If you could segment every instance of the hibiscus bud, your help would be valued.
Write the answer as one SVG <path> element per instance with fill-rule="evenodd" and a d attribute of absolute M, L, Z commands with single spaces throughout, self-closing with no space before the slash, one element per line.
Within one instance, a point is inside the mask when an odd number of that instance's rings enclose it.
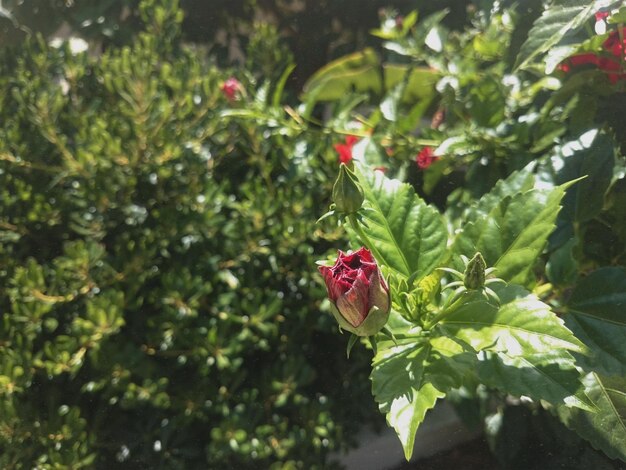
<path fill-rule="evenodd" d="M 375 260 L 369 250 L 363 247 L 349 255 L 339 251 L 337 259 L 333 267 L 321 266 L 319 270 L 325 281 L 329 298 L 333 307 L 332 311 L 341 328 L 360 336 L 372 336 L 381 330 L 387 321 L 390 309 L 390 297 L 388 287 Z"/>
<path fill-rule="evenodd" d="M 464 273 L 464 286 L 468 289 L 474 290 L 482 288 L 485 283 L 485 277 L 486 263 L 480 252 L 477 252 L 474 256 L 468 263 Z"/>
<path fill-rule="evenodd" d="M 337 212 L 345 214 L 353 214 L 359 210 L 364 200 L 364 194 L 362 189 L 358 182 L 355 174 L 343 163 L 340 166 L 339 174 L 334 184 L 332 192 L 332 196 Z"/>

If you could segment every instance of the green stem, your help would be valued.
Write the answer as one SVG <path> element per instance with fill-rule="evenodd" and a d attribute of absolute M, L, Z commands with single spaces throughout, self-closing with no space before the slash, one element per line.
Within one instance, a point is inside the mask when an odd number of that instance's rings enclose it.
<path fill-rule="evenodd" d="M 426 321 L 424 325 L 424 330 L 429 330 L 437 324 L 446 316 L 455 311 L 458 304 L 460 303 L 464 303 L 464 298 L 468 291 L 464 291 L 448 308 L 446 308 L 434 316 L 430 321 Z"/>
<path fill-rule="evenodd" d="M 364 231 L 362 229 L 359 224 L 355 214 L 350 214 L 348 217 L 351 226 L 365 245 L 370 249 L 377 261 L 383 263 L 384 259 L 382 255 L 375 246 Z"/>
<path fill-rule="evenodd" d="M 411 335 L 403 334 L 394 334 L 394 338 L 398 340 L 416 340 L 425 337 L 421 334 L 415 334 Z"/>

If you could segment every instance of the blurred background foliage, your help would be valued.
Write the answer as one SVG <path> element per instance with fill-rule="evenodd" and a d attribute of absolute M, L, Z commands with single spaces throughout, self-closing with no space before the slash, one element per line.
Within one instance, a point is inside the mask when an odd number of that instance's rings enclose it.
<path fill-rule="evenodd" d="M 319 309 L 325 290 L 313 277 L 315 261 L 330 248 L 334 233 L 323 235 L 315 221 L 327 201 L 336 168 L 335 158 L 317 133 L 303 135 L 293 120 L 289 127 L 223 117 L 224 110 L 233 106 L 219 89 L 228 76 L 181 42 L 183 13 L 174 2 L 145 1 L 140 8 L 141 27 L 122 46 L 107 45 L 97 57 L 73 50 L 70 41 L 52 46 L 40 35 L 29 36 L 17 47 L 6 47 L 0 59 L 1 104 L 0 157 L 0 273 L 2 320 L 0 329 L 1 373 L 0 467 L 9 468 L 268 468 L 272 464 L 289 468 L 323 467 L 328 452 L 350 444 L 360 423 L 377 415 L 369 396 L 365 354 L 349 363 L 331 316 Z M 269 117 L 283 112 L 270 98 L 280 102 L 282 92 L 269 80 L 257 95 L 251 85 L 274 46 L 259 39 L 250 42 L 248 97 L 235 105 Z M 277 35 L 269 27 L 258 34 Z M 276 60 L 290 61 L 287 53 Z"/>
<path fill-rule="evenodd" d="M 360 139 L 350 151 L 393 176 L 413 183 L 420 195 L 439 206 L 454 226 L 471 204 L 503 178 L 531 163 L 546 185 L 555 185 L 589 173 L 589 179 L 570 193 L 541 266 L 537 266 L 537 290 L 557 308 L 580 276 L 601 267 L 626 265 L 625 166 L 621 150 L 626 134 L 619 109 L 624 100 L 623 82 L 609 86 L 602 71 L 588 68 L 569 75 L 559 69 L 546 72 L 540 59 L 519 69 L 517 58 L 544 7 L 541 2 L 300 0 L 142 0 L 9 0 L 0 9 L 0 118 L 0 355 L 0 467 L 9 468 L 331 468 L 329 453 L 355 444 L 356 433 L 364 424 L 383 425 L 370 394 L 367 350 L 356 347 L 349 362 L 345 358 L 345 338 L 337 334 L 314 263 L 343 245 L 341 231 L 329 220 L 314 222 L 327 208 L 338 161 L 334 146 L 352 134 Z M 567 40 L 569 52 L 594 48 L 591 20 Z M 433 165 L 416 166 L 416 155 L 426 147 L 438 150 Z M 233 100 L 220 90 L 231 75 L 241 83 Z M 462 392 L 463 398 L 494 414 L 483 395 Z M 511 451 L 500 456 L 505 465 L 520 457 Z"/>

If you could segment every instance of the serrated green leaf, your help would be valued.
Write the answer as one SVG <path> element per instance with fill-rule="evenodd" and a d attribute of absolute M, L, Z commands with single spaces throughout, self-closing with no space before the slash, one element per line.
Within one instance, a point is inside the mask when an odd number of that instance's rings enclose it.
<path fill-rule="evenodd" d="M 477 369 L 481 381 L 485 384 L 515 396 L 527 396 L 537 401 L 543 400 L 555 405 L 562 404 L 566 406 L 573 406 L 592 411 L 593 406 L 584 394 L 579 373 L 575 366 L 575 361 L 572 355 L 563 350 L 557 349 L 549 352 L 519 356 L 512 356 L 504 352 L 482 354 Z"/>
<path fill-rule="evenodd" d="M 475 355 L 466 352 L 455 342 L 446 338 L 435 338 L 429 342 L 422 338 L 416 338 L 408 342 L 396 345 L 390 341 L 379 342 L 379 350 L 374 359 L 371 377 L 373 394 L 382 412 L 386 413 L 388 422 L 395 430 L 401 442 L 407 461 L 411 458 L 417 429 L 424 419 L 426 412 L 435 406 L 437 399 L 444 397 L 448 390 L 461 385 L 464 375 L 472 372 Z"/>
<path fill-rule="evenodd" d="M 524 68 L 531 64 L 537 57 L 560 43 L 567 36 L 571 35 L 587 21 L 602 7 L 607 7 L 605 0 L 562 0 L 551 4 L 546 8 L 541 17 L 537 19 L 530 31 L 528 38 L 521 48 L 517 58 L 516 68 Z M 620 2 L 615 1 L 610 4 L 615 5 Z"/>
<path fill-rule="evenodd" d="M 477 203 L 469 207 L 464 215 L 465 219 L 470 221 L 475 220 L 481 215 L 488 215 L 493 209 L 497 207 L 501 200 L 508 196 L 513 196 L 533 189 L 535 182 L 535 177 L 533 171 L 536 165 L 532 162 L 521 170 L 515 171 L 509 175 L 506 179 L 499 180 L 490 192 L 485 194 L 479 199 Z"/>
<path fill-rule="evenodd" d="M 608 378 L 594 372 L 589 374 L 582 379 L 586 393 L 596 408 L 593 412 L 586 411 L 574 408 L 558 407 L 557 411 L 560 418 L 566 425 L 592 444 L 592 446 L 602 451 L 611 458 L 626 461 L 626 377 L 614 377 Z"/>
<path fill-rule="evenodd" d="M 476 211 L 473 216 L 465 225 L 455 241 L 454 248 L 455 253 L 470 257 L 478 251 L 482 253 L 488 266 L 496 267 L 497 276 L 511 283 L 529 286 L 533 285 L 532 269 L 555 226 L 555 222 L 560 208 L 559 204 L 565 193 L 565 185 L 552 189 L 535 189 L 504 198 L 486 214 Z"/>
<path fill-rule="evenodd" d="M 384 349 L 380 348 L 378 354 L 374 357 L 371 377 L 372 383 L 372 391 L 381 411 L 387 415 L 387 421 L 396 431 L 403 447 L 406 458 L 410 459 L 413 450 L 415 433 L 424 418 L 426 411 L 434 406 L 437 399 L 446 394 L 436 390 L 424 380 L 425 366 L 431 349 L 429 345 L 423 342 L 405 344 Z"/>
<path fill-rule="evenodd" d="M 581 280 L 574 290 L 569 300 L 564 318 L 567 326 L 590 348 L 592 354 L 588 357 L 581 358 L 583 365 L 607 375 L 626 375 L 626 269 L 614 267 L 606 267 L 598 270 Z"/>
<path fill-rule="evenodd" d="M 363 230 L 373 246 L 369 246 L 379 262 L 407 278 L 415 274 L 414 278 L 417 282 L 432 272 L 446 253 L 447 231 L 442 218 L 437 209 L 427 205 L 415 192 L 411 185 L 387 178 L 380 172 L 373 172 L 361 167 L 358 175 L 365 194 L 366 210 L 362 210 Z"/>
<path fill-rule="evenodd" d="M 479 293 L 468 293 L 466 300 L 447 314 L 440 323 L 445 329 L 478 351 L 484 350 L 501 351 L 512 357 L 550 353 L 556 350 L 568 350 L 584 352 L 586 347 L 564 326 L 564 322 L 551 311 L 550 307 L 519 286 L 507 286 L 497 290 L 502 306 L 498 307 L 486 301 Z"/>

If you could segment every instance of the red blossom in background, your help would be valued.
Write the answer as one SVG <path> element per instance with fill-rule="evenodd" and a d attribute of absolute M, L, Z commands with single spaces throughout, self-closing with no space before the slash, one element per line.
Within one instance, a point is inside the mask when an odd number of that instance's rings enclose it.
<path fill-rule="evenodd" d="M 345 137 L 345 144 L 335 144 L 334 147 L 337 152 L 338 152 L 339 156 L 340 163 L 348 164 L 352 159 L 352 149 L 354 145 L 358 142 L 358 137 L 351 135 Z"/>
<path fill-rule="evenodd" d="M 222 92 L 228 100 L 232 102 L 232 101 L 236 100 L 238 94 L 243 88 L 240 82 L 234 77 L 230 77 L 225 81 L 221 87 Z"/>
<path fill-rule="evenodd" d="M 607 77 L 612 84 L 616 83 L 621 79 L 626 79 L 626 73 L 618 73 L 622 68 L 623 61 L 626 60 L 626 39 L 621 39 L 619 31 L 612 31 L 603 44 L 603 48 L 607 55 L 598 55 L 594 53 L 589 53 L 577 54 L 569 58 L 559 66 L 559 69 L 566 73 L 570 72 L 572 68 L 584 65 L 592 65 L 607 73 Z M 626 28 L 622 28 L 622 35 L 626 34 Z M 604 13 L 597 13 L 596 18 L 600 15 L 604 15 Z M 600 20 L 604 19 L 606 16 L 600 16 Z"/>
<path fill-rule="evenodd" d="M 423 170 L 427 169 L 431 164 L 438 160 L 438 157 L 434 156 L 434 150 L 431 146 L 423 147 L 417 155 L 415 160 L 419 168 Z"/>

